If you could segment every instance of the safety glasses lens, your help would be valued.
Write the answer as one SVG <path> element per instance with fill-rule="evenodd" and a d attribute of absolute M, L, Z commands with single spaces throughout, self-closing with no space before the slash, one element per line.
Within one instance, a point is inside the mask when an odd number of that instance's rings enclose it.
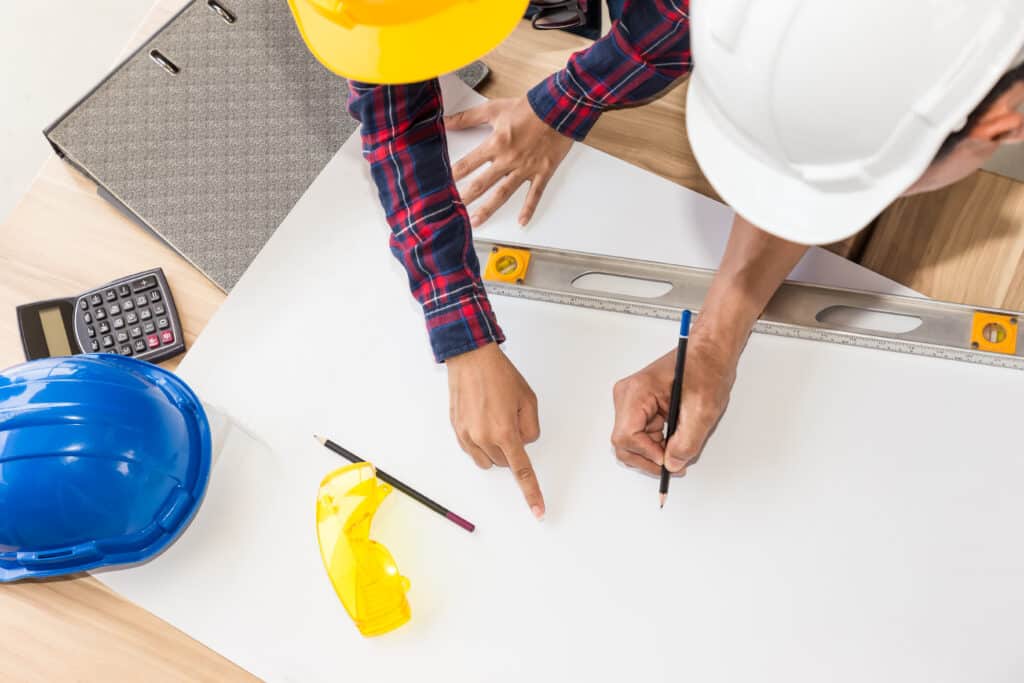
<path fill-rule="evenodd" d="M 392 489 L 377 480 L 373 467 L 367 462 L 342 467 L 329 475 L 321 483 L 317 503 L 317 534 L 322 560 L 334 590 L 363 636 L 374 636 L 388 632 L 406 623 L 411 615 L 406 593 L 409 587 L 408 579 L 400 575 L 393 557 L 386 547 L 369 538 L 371 524 L 378 507 Z"/>

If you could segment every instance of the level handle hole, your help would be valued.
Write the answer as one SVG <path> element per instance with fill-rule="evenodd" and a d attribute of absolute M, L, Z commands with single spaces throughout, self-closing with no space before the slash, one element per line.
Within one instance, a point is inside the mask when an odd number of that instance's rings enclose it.
<path fill-rule="evenodd" d="M 572 281 L 573 286 L 580 289 L 623 295 L 640 298 L 658 298 L 668 293 L 674 286 L 668 282 L 597 272 L 581 274 Z"/>
<path fill-rule="evenodd" d="M 915 330 L 923 324 L 922 320 L 914 316 L 891 313 L 842 305 L 836 305 L 824 309 L 817 314 L 816 321 L 834 327 L 846 327 L 871 332 L 881 332 L 891 334 L 904 334 Z"/>

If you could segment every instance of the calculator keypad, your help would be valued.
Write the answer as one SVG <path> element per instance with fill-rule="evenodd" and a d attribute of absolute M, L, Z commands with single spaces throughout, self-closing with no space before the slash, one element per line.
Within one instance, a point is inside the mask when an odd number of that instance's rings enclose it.
<path fill-rule="evenodd" d="M 146 274 L 115 285 L 111 285 L 79 299 L 76 309 L 76 331 L 86 349 L 92 352 L 118 353 L 127 356 L 139 356 L 145 360 L 152 357 L 161 358 L 162 349 L 167 349 L 172 355 L 182 347 L 174 311 L 162 275 Z"/>

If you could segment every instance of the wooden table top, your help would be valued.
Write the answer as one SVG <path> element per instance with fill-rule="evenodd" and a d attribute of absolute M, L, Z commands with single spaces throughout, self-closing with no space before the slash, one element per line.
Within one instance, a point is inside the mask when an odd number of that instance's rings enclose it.
<path fill-rule="evenodd" d="M 166 271 L 181 316 L 186 342 L 190 346 L 226 296 L 159 240 L 117 212 L 96 194 L 94 185 L 54 156 L 44 164 L 31 188 L 0 229 L 0 307 L 8 313 L 0 317 L 0 368 L 24 360 L 12 309 L 20 303 L 67 295 L 132 272 L 159 266 Z M 84 575 L 68 579 L 8 585 L 0 588 L 0 620 L 11 637 L 0 639 L 0 680 L 252 680 L 249 674 L 142 609 L 118 597 L 93 578 Z M 931 296 L 983 305 L 1024 309 L 1024 184 L 981 172 L 947 191 L 899 202 L 884 214 L 869 237 L 837 247 L 838 252 L 863 252 L 862 263 Z M 604 114 L 586 143 L 705 194 L 715 196 L 691 154 L 684 126 L 685 83 L 658 101 L 642 107 Z M 587 41 L 564 33 L 531 31 L 524 26 L 485 59 L 494 73 L 481 92 L 490 97 L 515 96 L 563 64 L 570 53 L 586 46 Z M 184 4 L 183 0 L 159 0 L 129 44 L 129 50 L 146 38 Z M 173 370 L 178 361 L 163 364 Z M 79 93 L 68 93 L 70 103 Z"/>

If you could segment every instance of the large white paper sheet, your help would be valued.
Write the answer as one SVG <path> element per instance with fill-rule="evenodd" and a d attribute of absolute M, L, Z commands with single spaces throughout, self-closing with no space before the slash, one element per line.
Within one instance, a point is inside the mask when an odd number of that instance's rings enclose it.
<path fill-rule="evenodd" d="M 445 370 L 430 363 L 420 313 L 409 298 L 403 273 L 386 249 L 387 234 L 355 141 L 349 142 L 286 220 L 182 363 L 180 372 L 202 396 L 250 432 L 231 431 L 194 524 L 165 554 L 145 566 L 99 575 L 111 587 L 264 679 L 276 681 L 546 681 L 1015 682 L 1024 678 L 1024 556 L 1017 527 L 1024 516 L 1024 459 L 1006 436 L 1024 399 L 1020 376 L 1010 371 L 757 335 L 744 356 L 730 409 L 698 467 L 674 486 L 668 506 L 658 511 L 655 481 L 617 466 L 609 445 L 612 383 L 673 346 L 674 323 L 496 297 L 493 303 L 510 339 L 505 349 L 539 395 L 543 437 L 530 450 L 549 504 L 546 522 L 534 522 L 506 470 L 477 471 L 449 431 Z M 373 534 L 393 551 L 402 572 L 411 578 L 412 622 L 389 636 L 361 639 L 330 588 L 315 547 L 314 502 L 319 479 L 341 462 L 311 439 L 314 431 L 330 436 L 478 523 L 478 533 L 468 534 L 397 494 L 383 505 Z M 537 243 L 710 265 L 721 251 L 728 213 L 673 186 L 651 191 L 661 181 L 580 147 L 528 237 Z M 859 286 L 890 286 L 817 251 L 803 264 L 808 277 L 842 271 Z M 498 217 L 490 236 L 519 235 L 512 210 Z M 585 175 L 604 184 L 585 192 L 577 180 Z M 630 211 L 626 200 L 651 192 Z"/>

